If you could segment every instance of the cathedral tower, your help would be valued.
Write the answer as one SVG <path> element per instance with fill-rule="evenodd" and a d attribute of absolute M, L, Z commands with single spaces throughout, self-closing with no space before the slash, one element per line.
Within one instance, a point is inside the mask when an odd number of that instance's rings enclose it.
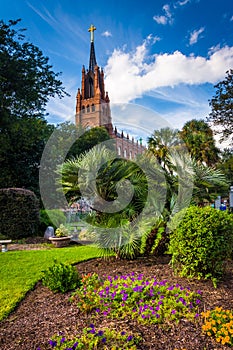
<path fill-rule="evenodd" d="M 94 41 L 94 32 L 96 29 L 92 24 L 88 30 L 91 36 L 90 49 L 89 69 L 87 71 L 83 65 L 82 72 L 81 92 L 79 88 L 78 90 L 76 98 L 76 125 L 81 124 L 82 126 L 89 127 L 104 126 L 107 130 L 110 136 L 113 132 L 113 130 L 109 98 L 107 92 L 105 92 L 104 78 L 104 74 L 103 70 L 98 67 L 95 54 Z"/>

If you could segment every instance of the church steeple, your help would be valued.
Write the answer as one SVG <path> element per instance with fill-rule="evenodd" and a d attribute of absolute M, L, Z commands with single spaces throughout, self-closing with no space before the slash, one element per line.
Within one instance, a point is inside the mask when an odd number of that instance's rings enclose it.
<path fill-rule="evenodd" d="M 92 127 L 95 126 L 105 126 L 109 133 L 112 134 L 112 123 L 110 105 L 110 101 L 107 92 L 105 92 L 104 75 L 103 70 L 98 67 L 95 54 L 94 41 L 94 31 L 97 29 L 92 24 L 88 30 L 90 33 L 90 49 L 89 70 L 85 70 L 85 68 L 83 65 L 82 74 L 82 89 L 78 91 L 76 99 L 76 123 L 79 124 L 80 123 L 84 126 L 88 125 Z"/>
<path fill-rule="evenodd" d="M 95 56 L 94 38 L 94 32 L 96 29 L 96 27 L 92 24 L 88 30 L 91 34 L 91 47 L 90 54 L 89 67 L 89 71 L 95 72 L 94 71 L 94 69 L 97 64 Z"/>

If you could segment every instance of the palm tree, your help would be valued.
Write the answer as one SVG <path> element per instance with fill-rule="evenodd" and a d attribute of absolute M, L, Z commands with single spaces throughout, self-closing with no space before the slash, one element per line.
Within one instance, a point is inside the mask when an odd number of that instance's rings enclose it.
<path fill-rule="evenodd" d="M 166 193 L 166 186 L 164 176 L 162 172 L 150 157 L 139 159 L 135 162 L 122 159 L 116 158 L 115 154 L 102 145 L 97 145 L 88 152 L 78 157 L 71 160 L 67 160 L 58 170 L 60 177 L 60 184 L 65 194 L 72 198 L 72 200 L 80 198 L 81 195 L 89 199 L 93 203 L 92 208 L 95 213 L 90 216 L 89 221 L 92 230 L 95 225 L 96 239 L 96 243 L 106 251 L 109 249 L 117 253 L 117 256 L 131 257 L 139 251 L 139 244 L 142 233 L 142 225 L 147 227 L 152 226 L 156 219 L 161 213 Z"/>
<path fill-rule="evenodd" d="M 192 157 L 187 153 L 172 152 L 170 155 L 170 163 L 175 173 L 179 173 L 179 177 L 176 178 L 177 183 L 174 187 L 178 192 L 174 192 L 175 196 L 179 193 L 178 186 L 181 186 L 184 192 L 191 188 L 192 192 L 192 196 L 190 198 L 190 204 L 202 205 L 205 200 L 210 201 L 217 197 L 223 190 L 229 187 L 228 182 L 224 173 L 217 169 L 215 169 L 197 161 L 196 159 Z M 174 213 L 180 211 L 184 207 L 189 205 L 189 203 L 184 203 L 183 198 L 179 201 L 182 205 L 182 208 L 179 203 L 179 205 L 174 211 Z M 179 202 L 173 200 L 174 204 L 173 207 L 177 206 Z"/>
<path fill-rule="evenodd" d="M 168 127 L 164 128 L 159 129 L 161 130 L 155 130 L 152 135 L 152 136 L 148 138 L 148 151 L 152 153 L 157 159 L 159 163 L 164 169 L 169 168 L 168 156 L 170 150 L 176 148 L 180 145 L 182 144 L 182 142 L 179 136 L 179 134 L 178 130 L 174 130 Z"/>
<path fill-rule="evenodd" d="M 189 151 L 192 157 L 194 157 L 198 162 L 203 163 L 209 166 L 214 166 L 219 159 L 219 154 L 220 150 L 215 146 L 215 141 L 213 136 L 213 132 L 207 123 L 203 120 L 197 120 L 193 119 L 193 120 L 187 122 L 183 127 L 180 133 L 180 136 L 185 143 L 187 148 Z"/>

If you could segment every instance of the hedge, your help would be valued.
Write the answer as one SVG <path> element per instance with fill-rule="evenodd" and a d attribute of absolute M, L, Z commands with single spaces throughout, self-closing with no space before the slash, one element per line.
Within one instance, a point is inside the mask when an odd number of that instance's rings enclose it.
<path fill-rule="evenodd" d="M 0 235 L 13 240 L 34 236 L 38 234 L 39 220 L 39 202 L 36 196 L 32 191 L 20 188 L 7 188 L 3 189 L 0 189 Z"/>

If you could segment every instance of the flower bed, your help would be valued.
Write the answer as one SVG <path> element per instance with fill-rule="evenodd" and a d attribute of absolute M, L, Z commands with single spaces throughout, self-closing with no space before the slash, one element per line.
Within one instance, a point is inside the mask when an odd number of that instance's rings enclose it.
<path fill-rule="evenodd" d="M 120 320 L 129 318 L 136 319 L 139 323 L 146 324 L 155 324 L 168 325 L 181 319 L 185 319 L 193 321 L 199 316 L 198 309 L 201 302 L 201 291 L 193 292 L 188 288 L 184 288 L 178 283 L 170 285 L 166 280 L 158 281 L 155 277 L 148 279 L 141 274 L 132 273 L 118 276 L 108 276 L 104 279 L 100 279 L 96 273 L 83 276 L 81 287 L 75 291 L 71 297 L 71 301 L 77 304 L 78 308 L 87 314 L 92 313 L 94 319 L 97 314 L 113 320 Z M 55 335 L 49 342 L 52 348 L 57 349 L 88 349 L 107 349 L 137 349 L 136 344 L 140 342 L 140 338 L 137 333 L 128 335 L 124 330 L 117 333 L 114 329 L 109 328 L 96 330 L 94 324 L 91 325 L 83 330 L 83 334 L 76 337 L 72 335 L 64 337 L 63 335 Z"/>

